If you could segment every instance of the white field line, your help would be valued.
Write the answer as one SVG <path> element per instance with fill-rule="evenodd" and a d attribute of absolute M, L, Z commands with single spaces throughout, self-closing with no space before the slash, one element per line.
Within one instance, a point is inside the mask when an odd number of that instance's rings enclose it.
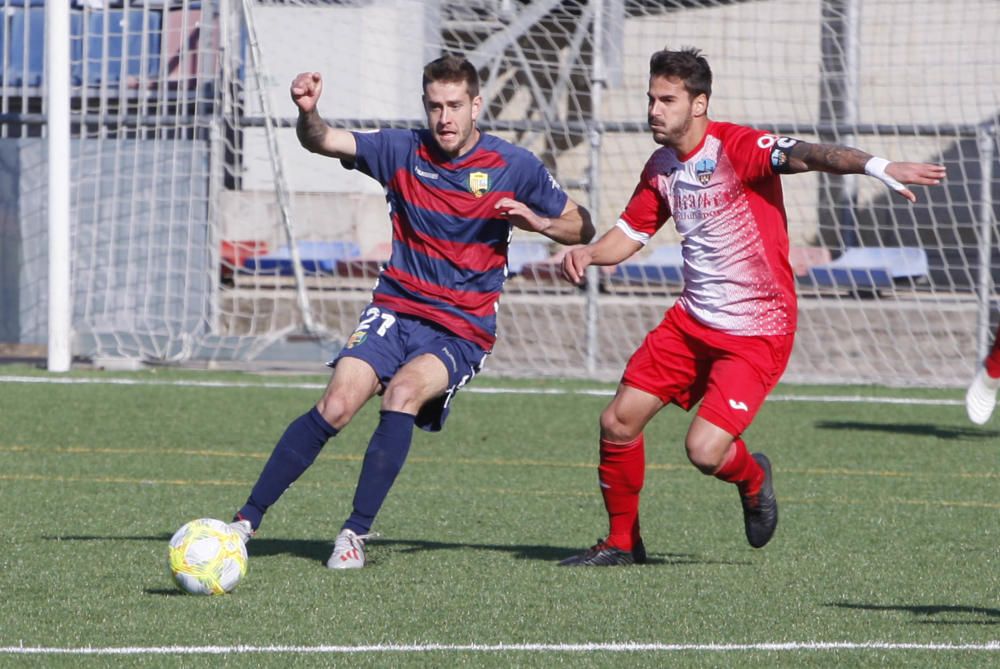
<path fill-rule="evenodd" d="M 678 644 L 633 642 L 621 643 L 549 644 L 389 644 L 349 646 L 328 645 L 306 646 L 163 646 L 141 647 L 44 647 L 16 646 L 0 647 L 0 654 L 27 655 L 183 655 L 206 654 L 339 654 L 453 652 L 476 653 L 517 652 L 547 653 L 554 652 L 764 652 L 835 651 L 979 651 L 1000 652 L 1000 640 L 974 644 L 873 642 L 794 642 L 739 644 Z"/>
<path fill-rule="evenodd" d="M 228 389 L 243 388 L 324 390 L 326 383 L 297 383 L 209 381 L 177 380 L 150 380 L 123 378 L 87 378 L 28 376 L 0 376 L 0 383 L 30 383 L 69 385 L 105 385 L 216 388 Z M 964 400 L 894 397 L 876 397 L 857 395 L 819 395 L 776 394 L 768 396 L 768 401 L 814 402 L 825 403 L 854 403 L 944 406 L 964 406 Z M 614 396 L 614 389 L 508 388 L 477 387 L 473 386 L 462 390 L 466 393 L 493 394 Z"/>

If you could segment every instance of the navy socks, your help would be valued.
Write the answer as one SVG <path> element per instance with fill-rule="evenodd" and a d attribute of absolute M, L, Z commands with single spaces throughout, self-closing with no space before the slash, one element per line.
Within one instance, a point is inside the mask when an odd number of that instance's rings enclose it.
<path fill-rule="evenodd" d="M 411 443 L 416 416 L 394 411 L 381 411 L 379 424 L 372 437 L 367 448 L 353 503 L 354 510 L 343 526 L 359 534 L 368 533 L 375 518 L 406 459 Z"/>
<path fill-rule="evenodd" d="M 259 527 L 262 517 L 267 510 L 305 471 L 313 462 L 327 441 L 339 432 L 327 422 L 314 406 L 308 413 L 302 415 L 291 423 L 277 443 L 269 459 L 265 465 L 246 503 L 238 512 L 238 517 L 249 520 L 255 530 Z"/>

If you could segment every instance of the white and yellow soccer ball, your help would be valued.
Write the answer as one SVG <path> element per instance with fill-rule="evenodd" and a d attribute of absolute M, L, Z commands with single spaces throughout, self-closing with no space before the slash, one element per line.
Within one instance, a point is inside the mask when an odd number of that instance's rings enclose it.
<path fill-rule="evenodd" d="M 238 533 L 223 521 L 209 518 L 201 518 L 186 523 L 173 535 L 169 543 L 168 566 L 177 586 L 190 594 L 207 595 L 223 594 L 233 590 L 247 572 L 247 553 L 243 542 Z"/>

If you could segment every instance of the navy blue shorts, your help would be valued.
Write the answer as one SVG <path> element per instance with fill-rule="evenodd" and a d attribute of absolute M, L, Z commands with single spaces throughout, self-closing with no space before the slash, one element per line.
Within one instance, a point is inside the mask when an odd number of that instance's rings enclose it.
<path fill-rule="evenodd" d="M 373 368 L 384 389 L 402 366 L 418 356 L 429 353 L 439 358 L 448 370 L 450 384 L 444 394 L 425 403 L 416 417 L 416 425 L 427 431 L 440 431 L 448 414 L 452 396 L 481 370 L 488 353 L 476 345 L 427 320 L 405 314 L 400 314 L 384 307 L 369 304 L 363 311 L 357 327 L 337 356 L 326 365 L 334 367 L 341 358 L 352 357 L 365 361 Z"/>

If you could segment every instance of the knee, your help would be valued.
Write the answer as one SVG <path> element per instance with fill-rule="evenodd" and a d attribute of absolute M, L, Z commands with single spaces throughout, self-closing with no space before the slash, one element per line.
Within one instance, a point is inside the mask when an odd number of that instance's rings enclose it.
<path fill-rule="evenodd" d="M 725 455 L 725 449 L 719 449 L 713 444 L 706 440 L 693 438 L 689 435 L 685 442 L 685 448 L 689 461 L 700 471 L 706 475 L 713 475 L 719 468 Z"/>
<path fill-rule="evenodd" d="M 394 379 L 387 388 L 382 398 L 381 407 L 384 410 L 416 414 L 420 408 L 420 396 L 421 390 L 417 383 L 404 379 Z"/>
<path fill-rule="evenodd" d="M 324 395 L 316 405 L 318 410 L 323 417 L 330 425 L 339 430 L 346 426 L 350 421 L 356 411 L 352 409 L 349 403 L 342 397 L 335 393 Z"/>
<path fill-rule="evenodd" d="M 600 419 L 601 437 L 606 440 L 618 443 L 625 443 L 630 442 L 637 438 L 641 431 L 641 426 L 632 425 L 627 422 L 616 409 L 615 405 L 609 405 L 602 413 Z"/>

